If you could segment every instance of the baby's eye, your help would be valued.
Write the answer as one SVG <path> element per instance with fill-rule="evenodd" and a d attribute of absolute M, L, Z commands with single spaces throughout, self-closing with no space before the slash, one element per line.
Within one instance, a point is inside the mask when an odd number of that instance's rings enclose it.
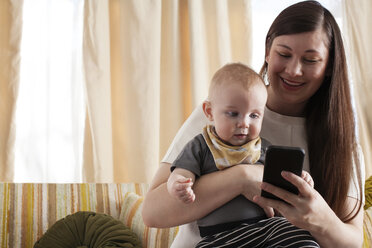
<path fill-rule="evenodd" d="M 232 117 L 237 117 L 239 113 L 234 111 L 227 111 L 226 114 L 227 116 Z"/>
<path fill-rule="evenodd" d="M 255 119 L 259 118 L 261 116 L 257 115 L 259 114 L 254 113 L 250 114 L 250 118 Z"/>

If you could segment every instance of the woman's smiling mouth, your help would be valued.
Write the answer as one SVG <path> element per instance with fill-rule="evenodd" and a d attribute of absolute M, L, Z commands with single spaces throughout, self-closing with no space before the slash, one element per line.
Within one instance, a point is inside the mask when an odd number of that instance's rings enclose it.
<path fill-rule="evenodd" d="M 304 84 L 305 86 L 305 83 L 293 81 L 290 81 L 280 77 L 281 81 L 282 80 L 284 88 L 288 90 L 292 90 L 292 91 L 300 89 Z"/>

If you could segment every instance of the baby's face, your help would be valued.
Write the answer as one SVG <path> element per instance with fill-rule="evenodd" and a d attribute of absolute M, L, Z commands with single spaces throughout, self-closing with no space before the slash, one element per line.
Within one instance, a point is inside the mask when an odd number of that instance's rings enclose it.
<path fill-rule="evenodd" d="M 267 92 L 265 87 L 262 82 L 255 83 L 246 90 L 242 85 L 235 83 L 226 83 L 216 89 L 211 100 L 211 109 L 212 115 L 210 119 L 215 127 L 217 135 L 224 141 L 234 146 L 242 145 L 258 137 L 260 132 L 267 98 Z"/>

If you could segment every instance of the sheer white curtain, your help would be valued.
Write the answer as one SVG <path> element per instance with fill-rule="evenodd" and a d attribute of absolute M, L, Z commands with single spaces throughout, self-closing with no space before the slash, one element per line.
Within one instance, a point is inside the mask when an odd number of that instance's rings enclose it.
<path fill-rule="evenodd" d="M 19 91 L 17 102 L 15 124 L 16 128 L 15 149 L 15 165 L 14 182 L 80 182 L 82 177 L 82 151 L 85 110 L 83 96 L 82 49 L 83 0 L 24 0 L 23 13 L 23 25 L 21 47 L 21 61 Z"/>

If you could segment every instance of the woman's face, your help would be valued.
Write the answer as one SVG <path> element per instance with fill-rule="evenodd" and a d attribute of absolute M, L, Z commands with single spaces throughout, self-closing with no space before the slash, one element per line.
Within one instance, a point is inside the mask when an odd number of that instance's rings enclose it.
<path fill-rule="evenodd" d="M 268 93 L 268 99 L 267 106 L 272 110 L 281 114 L 296 116 L 302 116 L 307 102 L 310 98 L 319 88 L 324 80 L 329 54 L 329 50 L 327 46 L 327 39 L 325 33 L 321 30 L 316 31 L 296 34 L 278 36 L 273 40 L 271 48 L 266 57 L 266 61 L 268 64 L 267 73 L 269 82 Z"/>

